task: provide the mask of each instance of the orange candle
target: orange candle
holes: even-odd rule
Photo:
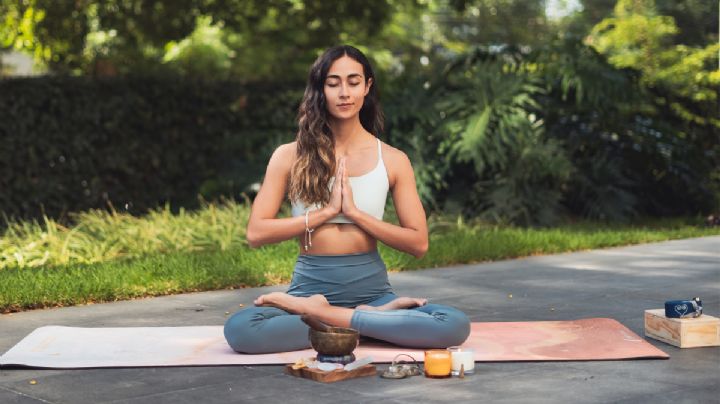
[[[425,376],[431,378],[446,378],[451,376],[451,354],[448,350],[435,349],[425,350],[425,360],[424,364],[425,370]]]

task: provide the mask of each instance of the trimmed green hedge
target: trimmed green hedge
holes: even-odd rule
[[[236,82],[190,81],[174,77],[162,77],[95,79],[68,77],[43,77],[0,80],[0,212],[15,218],[38,218],[44,213],[52,217],[89,208],[106,208],[110,202],[115,208],[139,212],[165,203],[194,206],[198,194],[213,197],[221,194],[236,195],[247,185],[261,177],[271,138],[288,139],[294,137],[296,109],[304,87],[301,82],[276,85],[249,85]]]

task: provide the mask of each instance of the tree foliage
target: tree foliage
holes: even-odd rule
[[[636,1],[620,0],[615,7],[613,16],[605,19],[593,28],[589,43],[608,56],[610,62],[620,68],[632,68],[641,72],[641,82],[649,88],[661,87],[671,93],[673,97],[666,97],[666,102],[674,113],[684,120],[692,121],[700,125],[710,125],[720,128],[720,119],[717,115],[717,95],[720,88],[720,73],[717,69],[720,46],[716,41],[700,47],[683,44],[673,44],[673,36],[678,33],[678,28],[673,17],[658,14],[654,1],[650,0]],[[676,98],[687,100],[682,102]]]
[[[469,214],[497,221],[525,224],[550,224],[564,213],[608,220],[625,220],[637,215],[693,214],[718,209],[720,200],[720,122],[717,97],[720,86],[717,3],[700,0],[581,0],[582,9],[562,19],[546,18],[545,1],[505,0],[187,0],[1,0],[0,5],[0,47],[28,51],[53,73],[93,76],[130,76],[162,73],[161,77],[228,79],[244,82],[300,81],[320,51],[339,42],[355,44],[369,55],[375,65],[387,115],[387,141],[407,152],[413,163],[422,201],[432,209]],[[266,149],[291,138],[292,132],[267,141]],[[277,100],[292,111],[298,100]]]
[[[2,46],[29,51],[52,71],[81,74],[108,74],[146,72],[164,68],[166,63],[177,59],[166,56],[167,49],[188,38],[195,39],[184,46],[188,55],[201,54],[211,70],[202,73],[212,75],[218,66],[227,65],[226,73],[249,79],[281,74],[286,75],[305,71],[319,49],[341,42],[370,43],[381,32],[377,28],[389,21],[397,7],[411,7],[415,0],[371,1],[347,0],[339,2],[312,0],[91,0],[66,1],[44,0],[4,0],[2,9],[5,19],[0,28]],[[215,48],[197,40],[210,28],[222,30],[221,35],[211,32],[215,37]],[[209,56],[221,61],[212,63]],[[200,49],[188,50],[197,44]]]

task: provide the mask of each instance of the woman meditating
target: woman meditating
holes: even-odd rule
[[[271,353],[309,348],[308,327],[301,319],[301,315],[310,316],[329,325],[354,328],[362,335],[406,347],[423,348],[442,348],[463,343],[469,334],[469,321],[465,314],[452,307],[428,303],[425,298],[396,297],[388,280],[386,268],[377,250],[377,241],[420,258],[428,250],[428,234],[425,213],[418,196],[411,164],[406,154],[376,139],[383,129],[383,115],[379,105],[374,74],[366,57],[356,47],[338,46],[329,49],[316,60],[311,69],[299,113],[299,130],[295,141],[277,148],[270,159],[262,186],[254,201],[246,233],[249,246],[256,247],[297,237],[300,251],[288,291],[265,294],[255,300],[255,307],[241,310],[228,319],[224,331],[228,343],[235,351],[243,353]],[[400,225],[383,222],[383,216],[388,190],[392,195]],[[292,218],[275,218],[287,193],[292,205]]]

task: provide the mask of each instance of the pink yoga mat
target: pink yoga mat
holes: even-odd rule
[[[106,328],[86,328],[47,326],[37,329],[0,357],[0,366],[14,365],[47,368],[145,367],[162,366],[242,365],[294,363],[297,359],[315,356],[312,349],[274,354],[246,355],[236,353],[229,348],[224,339],[222,326]],[[571,321],[473,323],[470,336],[463,346],[475,348],[475,360],[482,362],[505,361],[553,361],[643,359],[667,359],[669,355],[656,348],[615,320],[604,317]],[[406,353],[420,361],[424,359],[422,350],[400,348],[386,344],[360,344],[354,354],[359,358],[372,355],[375,363],[390,363],[397,354]]]

